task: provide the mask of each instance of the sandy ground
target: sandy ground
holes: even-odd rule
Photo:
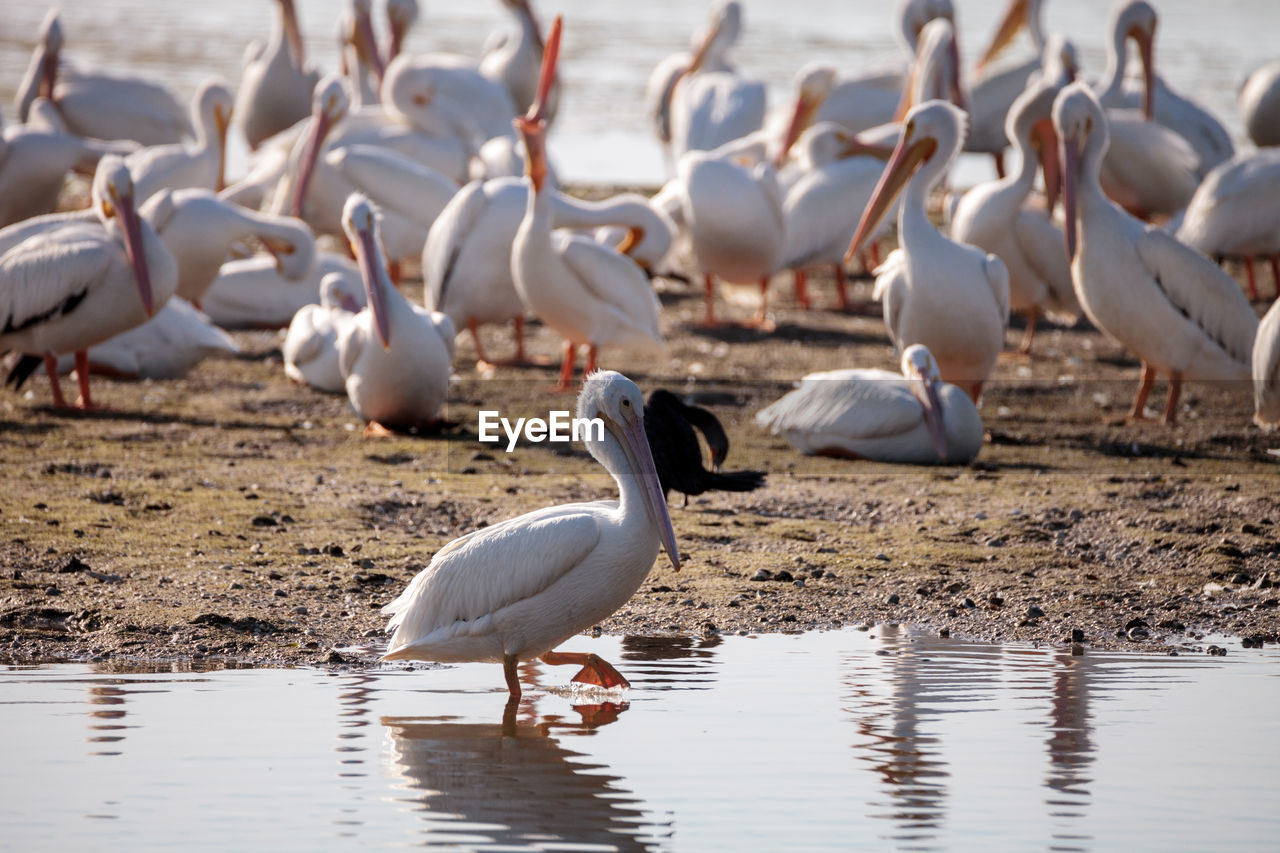
[[[1211,633],[1275,643],[1280,625],[1280,459],[1267,450],[1280,443],[1254,428],[1248,387],[1189,386],[1175,427],[1103,424],[1127,410],[1139,370],[1117,345],[1091,329],[1043,328],[1033,358],[1001,361],[981,408],[991,440],[967,467],[913,467],[807,458],[754,425],[754,414],[807,371],[849,366],[896,367],[879,317],[796,309],[788,278],[779,277],[772,288],[776,332],[699,328],[701,292],[678,282],[662,282],[668,357],[605,352],[601,365],[623,370],[647,390],[661,386],[681,391],[720,414],[733,443],[727,466],[767,469],[769,484],[758,492],[672,499],[672,516],[685,565],[677,575],[663,556],[631,601],[595,630],[644,634],[783,631],[901,621],[973,638],[1137,647]],[[204,362],[181,382],[95,380],[95,394],[114,411],[85,415],[53,411],[43,375],[0,399],[0,618],[0,659],[216,658],[275,663],[373,662],[385,620],[379,613],[442,544],[479,526],[548,504],[615,495],[612,479],[578,447],[522,445],[512,453],[475,441],[480,407],[522,416],[572,408],[572,397],[550,395],[553,369],[502,369],[490,378],[475,373],[472,343],[462,336],[447,417],[458,425],[437,435],[366,439],[347,401],[292,384],[283,374],[276,332],[238,332],[239,358]],[[558,337],[534,324],[531,351],[549,360],[558,354]],[[815,274],[810,283],[819,306],[833,301],[830,278]],[[507,330],[485,331],[491,354],[510,350]],[[722,315],[746,318],[753,305],[721,304]],[[1163,383],[1151,403],[1163,406]]]

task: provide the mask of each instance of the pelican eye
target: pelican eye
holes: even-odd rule
[[[631,408],[631,403],[629,399],[623,398],[621,402],[621,406],[627,409]]]

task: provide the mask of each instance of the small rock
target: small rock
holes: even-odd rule
[[[793,580],[793,586],[800,588],[804,588],[806,584],[805,580],[802,578]]]
[[[1071,634],[1071,641],[1074,643],[1082,643],[1085,638],[1085,634],[1083,630],[1079,628],[1073,628]]]
[[[968,609],[972,609],[976,608],[976,605],[971,598],[966,597],[962,603],[964,608]]]
[[[55,586],[49,586],[44,590],[45,596],[58,596],[62,594],[59,588]]]
[[[1130,641],[1137,641],[1146,639],[1150,636],[1150,632],[1146,627],[1140,626],[1135,626],[1126,630],[1126,635]]]
[[[273,597],[287,597],[288,593],[283,589],[276,589],[273,593]]]
[[[1237,572],[1232,576],[1231,581],[1232,584],[1241,585],[1247,585],[1252,582],[1252,578],[1244,572]]]
[[[772,580],[773,576],[771,572],[766,569],[759,569],[751,578],[752,581],[767,581]]]
[[[1037,605],[1029,605],[1026,616],[1032,619],[1040,618],[1045,616],[1045,612]]]
[[[201,643],[196,645],[195,648],[196,652],[203,653],[201,654],[208,652],[208,648],[207,645]]]
[[[1080,656],[1084,654],[1084,648],[1081,644],[1077,642],[1078,643],[1072,643],[1070,650],[1071,656]]]
[[[899,604],[900,600],[900,596],[895,593],[889,595],[887,599],[887,604],[891,605],[895,605]]]
[[[332,650],[326,660],[326,663],[333,664],[341,664],[346,663],[346,659],[335,650]]]
[[[878,553],[875,557],[875,559],[884,562],[890,562],[890,557],[886,554],[882,553]]]
[[[279,523],[276,519],[268,515],[259,515],[254,517],[251,521],[252,526],[259,527],[273,527],[278,525]]]
[[[1227,649],[1214,645],[1210,645],[1206,651],[1207,654],[1211,656],[1227,656]]]
[[[1242,647],[1247,648],[1262,648],[1264,644],[1264,640],[1260,637],[1254,636],[1252,637],[1245,637],[1241,639]]]
[[[790,582],[794,580],[794,576],[787,570],[781,570],[775,574],[773,579],[776,581],[785,582]]]
[[[308,609],[304,606],[297,606],[293,609],[293,613],[297,615],[304,615],[304,616],[308,614]]]

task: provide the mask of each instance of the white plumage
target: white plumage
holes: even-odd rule
[[[130,155],[126,161],[134,180],[135,191],[139,200],[144,201],[162,189],[200,188],[221,191],[225,184],[226,136],[232,113],[233,102],[231,93],[221,81],[211,80],[203,83],[194,96],[192,104],[192,120],[195,131],[195,145],[179,143],[149,147]]]
[[[251,150],[255,149],[270,137],[288,128],[309,115],[312,93],[320,75],[305,62],[303,43],[293,0],[276,0],[279,6],[279,15],[273,22],[271,34],[266,42],[254,41],[246,51],[234,112]]]
[[[184,377],[198,362],[211,357],[233,355],[239,351],[233,339],[190,303],[175,295],[148,321],[88,349],[88,361],[91,372],[136,379],[172,379]],[[74,367],[72,355],[63,355],[58,360],[58,371],[65,374]]]
[[[1280,61],[1273,61],[1263,65],[1249,75],[1239,93],[1239,106],[1242,120],[1250,138],[1259,147],[1280,145]]]
[[[223,328],[279,328],[287,326],[302,307],[319,303],[319,285],[326,275],[336,272],[359,287],[360,273],[355,264],[346,256],[324,251],[315,254],[315,261],[300,277],[290,278],[282,273],[279,260],[267,253],[226,262],[201,301],[201,309]]]
[[[365,304],[364,290],[354,286],[349,279],[338,273],[329,273],[320,283],[320,304],[302,306],[291,321],[281,348],[286,375],[296,382],[330,393],[345,393],[345,379],[342,373],[337,343],[339,337]]]
[[[1280,300],[1277,300],[1264,316],[1258,328],[1252,354],[1252,375],[1254,386],[1255,412],[1255,422],[1265,430],[1273,430],[1280,426]]]

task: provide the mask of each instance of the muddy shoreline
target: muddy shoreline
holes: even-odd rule
[[[661,559],[630,603],[595,630],[639,634],[794,631],[897,622],[984,640],[1150,649],[1208,634],[1268,643],[1280,640],[1280,459],[1268,451],[1279,443],[1254,427],[1248,387],[1190,386],[1176,427],[1107,425],[1101,419],[1125,412],[1139,372],[1118,346],[1089,328],[1042,328],[1033,358],[1001,361],[981,409],[991,439],[971,466],[931,468],[805,458],[754,425],[754,414],[807,371],[848,366],[895,366],[875,305],[867,315],[798,310],[786,276],[773,284],[775,332],[699,328],[701,291],[679,282],[661,282],[668,360],[606,353],[601,365],[621,368],[642,386],[686,392],[721,415],[733,445],[725,468],[763,468],[770,482],[758,492],[672,499],[672,514],[685,565],[678,575]],[[0,462],[8,488],[0,494],[0,654],[5,660],[227,660],[258,664],[373,663],[385,620],[378,612],[446,541],[484,524],[552,503],[613,496],[613,482],[583,451],[521,445],[513,454],[475,440],[479,408],[523,415],[573,407],[571,398],[550,395],[553,369],[503,369],[493,377],[476,374],[472,344],[461,337],[447,417],[457,425],[436,435],[365,440],[345,400],[291,384],[283,374],[276,332],[243,331],[238,358],[204,362],[182,381],[95,381],[95,394],[114,411],[82,415],[52,411],[44,378],[0,397]],[[531,352],[549,360],[559,353],[556,334],[534,324]],[[511,347],[506,330],[490,329],[484,345],[499,354]],[[831,300],[831,280],[816,274],[810,284],[820,303]],[[729,301],[721,313],[747,317],[752,306]],[[865,300],[871,284],[863,278],[854,293]]]

